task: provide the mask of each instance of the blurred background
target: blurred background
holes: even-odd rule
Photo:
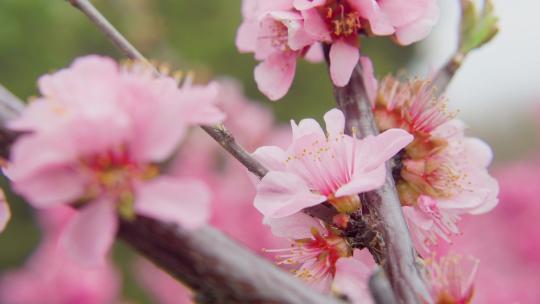
[[[329,78],[324,64],[315,65],[301,62],[292,89],[282,101],[271,103],[258,92],[252,75],[255,62],[250,54],[239,54],[234,45],[236,29],[240,23],[240,0],[202,0],[198,1],[160,0],[94,0],[95,5],[149,58],[168,63],[175,69],[195,71],[198,79],[203,80],[221,76],[230,76],[239,80],[248,96],[261,102],[272,109],[279,120],[284,121],[306,117],[320,118],[330,108],[334,106]],[[540,8],[540,3],[530,0],[494,0],[500,19],[500,33],[490,44],[475,52],[468,58],[449,89],[450,107],[460,111],[460,115],[471,128],[469,133],[482,138],[492,145],[495,155],[494,167],[500,167],[515,160],[532,157],[538,143],[537,106],[540,101],[540,30],[540,19],[536,16]],[[40,75],[68,65],[76,57],[88,54],[100,54],[122,59],[121,55],[83,15],[62,0],[0,0],[0,82],[18,96],[26,99],[36,94],[36,80]],[[441,66],[454,50],[456,45],[458,16],[458,1],[442,0],[441,5],[441,21],[427,40],[411,47],[401,48],[386,39],[362,39],[363,53],[372,57],[378,76],[405,70],[412,75],[424,76]],[[36,246],[39,236],[30,209],[10,194],[13,217],[6,230],[0,237],[0,272],[21,265]],[[120,242],[115,249],[115,258],[124,275],[123,288],[124,298],[133,303],[150,303],[149,298],[133,279],[128,269],[134,253]]]

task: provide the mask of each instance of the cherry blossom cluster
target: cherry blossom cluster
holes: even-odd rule
[[[321,44],[330,46],[329,54],[330,74],[334,84],[342,87],[348,83],[354,68],[359,60],[359,35],[376,36],[390,36],[399,44],[406,45],[416,42],[427,36],[438,19],[439,13],[438,7],[435,0],[414,0],[410,1],[394,0],[277,0],[273,1],[259,0],[244,0],[242,4],[243,21],[238,30],[236,42],[238,49],[242,52],[254,53],[256,60],[262,61],[255,69],[254,74],[259,90],[272,100],[278,100],[287,93],[294,79],[297,58],[303,58],[312,62],[322,61]]]
[[[42,96],[31,102],[20,117],[10,122],[10,128],[24,133],[12,148],[11,160],[5,171],[14,189],[36,208],[45,209],[63,205],[77,206],[76,215],[71,218],[60,240],[68,253],[82,264],[93,265],[102,263],[115,238],[119,217],[124,220],[131,220],[137,215],[143,215],[179,225],[188,229],[196,228],[207,223],[209,216],[210,192],[207,185],[195,179],[175,177],[161,170],[160,164],[169,158],[184,138],[189,127],[196,124],[211,124],[223,121],[224,115],[215,105],[218,89],[217,84],[199,86],[186,83],[181,89],[174,78],[166,76],[155,77],[152,70],[141,63],[121,66],[106,57],[90,56],[77,59],[69,68],[39,78],[39,88]]]

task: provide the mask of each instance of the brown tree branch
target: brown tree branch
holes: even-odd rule
[[[302,282],[232,241],[216,230],[209,227],[203,228],[195,232],[186,231],[172,226],[168,226],[151,219],[139,217],[134,223],[122,222],[120,226],[119,236],[146,256],[187,284],[196,292],[196,301],[204,303],[320,303],[337,304],[344,303],[332,297],[321,295],[305,286]]]
[[[124,53],[130,59],[144,62],[150,64],[148,60],[104,17],[88,0],[66,0],[78,9],[85,15],[108,37],[110,41]],[[200,126],[207,133],[235,158],[239,161],[251,172],[261,179],[268,171],[262,164],[255,159],[242,147],[236,142],[233,135],[222,125],[216,126]],[[157,70],[155,70],[158,75],[159,73]]]
[[[363,194],[361,200],[369,215],[362,214],[356,215],[365,217],[368,222],[368,226],[381,236],[383,242],[375,244],[375,248],[368,248],[383,268],[399,303],[420,303],[421,299],[429,299],[430,297],[426,287],[422,279],[416,262],[417,254],[415,250],[401,209],[401,205],[392,175],[389,163],[386,164],[387,170],[385,184],[377,190]],[[363,83],[361,67],[358,63],[354,70],[350,82],[344,87],[334,86],[334,94],[339,108],[344,112],[346,119],[346,131],[360,138],[380,134],[376,126],[370,102],[367,97],[366,90]],[[328,62],[329,47],[325,44],[324,53]]]
[[[338,304],[342,302],[334,298],[317,293],[289,274],[231,240],[215,229],[207,227],[194,231],[189,231],[151,219],[139,216],[133,221],[121,221],[118,236],[163,269],[184,282],[194,290],[197,301],[203,303],[321,303]],[[0,134],[5,133],[12,134],[5,126],[6,122],[19,116],[25,104],[12,94],[3,94],[6,90],[0,85]],[[0,151],[9,151],[12,142],[2,142],[0,144]]]

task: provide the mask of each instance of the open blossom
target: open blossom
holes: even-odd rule
[[[329,292],[334,277],[336,273],[336,264],[339,259],[352,256],[352,250],[344,238],[336,234],[331,230],[324,226],[321,221],[303,213],[297,213],[287,217],[276,219],[269,219],[265,222],[272,228],[272,233],[276,236],[290,239],[292,243],[289,247],[281,249],[266,250],[277,254],[276,258],[279,264],[298,266],[293,271],[294,274],[308,283],[308,285],[322,292]]]
[[[41,243],[36,251],[21,269],[4,272],[0,278],[0,303],[9,304],[41,303],[46,304],[107,304],[118,303],[120,288],[120,278],[110,263],[106,263],[94,268],[85,268],[68,258],[65,249],[59,245],[61,236],[72,218],[76,216],[76,212],[71,208],[61,206],[48,209],[38,214],[43,233]]]
[[[0,189],[0,232],[2,232],[5,228],[11,216],[10,210],[6,200],[5,195],[2,189]]]
[[[317,205],[327,201],[335,207],[339,212],[352,213],[360,207],[359,193],[370,191],[382,186],[386,176],[385,162],[412,141],[412,136],[405,131],[398,129],[391,129],[377,136],[369,136],[361,140],[345,134],[345,119],[341,110],[333,109],[324,114],[327,135],[314,119],[304,119],[297,125],[293,120],[292,125],[293,141],[286,151],[274,146],[267,146],[257,149],[253,155],[271,170],[258,184],[254,205],[265,217],[277,218],[291,215],[305,208]]]
[[[446,98],[437,97],[430,82],[417,79],[405,82],[399,81],[389,75],[381,83],[372,101],[377,125],[381,131],[391,128],[401,128],[414,135],[414,140],[400,154],[393,169],[393,173],[403,207],[404,213],[417,244],[424,253],[430,250],[431,246],[437,244],[439,237],[450,242],[450,236],[459,232],[456,224],[463,213],[478,214],[490,211],[497,203],[498,186],[496,180],[490,176],[487,170],[492,158],[491,148],[479,139],[465,137],[465,123],[453,118],[453,114],[446,110]]]
[[[30,104],[21,117],[13,121],[9,127],[29,133],[20,138],[12,149],[12,161],[6,171],[16,191],[24,196],[36,208],[48,208],[62,204],[76,204],[80,207],[65,232],[62,241],[71,255],[82,263],[94,264],[101,261],[113,242],[118,222],[117,213],[128,221],[138,214],[177,224],[189,229],[205,224],[209,216],[209,191],[205,185],[194,179],[182,179],[161,173],[158,166],[173,153],[190,125],[215,123],[223,120],[223,115],[213,104],[218,91],[215,85],[178,87],[175,80],[167,76],[155,77],[150,70],[138,64],[124,69],[110,59],[94,56],[88,56],[75,61],[71,67],[40,78],[39,87],[42,96]]]
[[[439,15],[438,7],[435,0],[416,0],[412,1],[396,0],[294,0],[294,7],[302,13],[305,31],[319,41],[331,45],[329,54],[330,64],[330,74],[335,85],[343,86],[348,83],[353,70],[359,59],[358,34],[362,32],[372,35],[381,36],[393,35],[398,43],[406,45],[422,39],[429,34]]]
[[[243,21],[238,30],[236,41],[238,49],[242,52],[252,52],[257,60],[262,61],[255,69],[254,74],[259,90],[272,100],[280,99],[286,94],[290,87],[294,78],[296,67],[296,62],[299,57],[305,57],[309,60],[315,61],[322,60],[322,51],[320,45],[314,44],[315,40],[307,34],[303,27],[303,19],[301,14],[293,9],[292,0],[277,0],[273,1],[259,0],[244,0],[242,7]]]
[[[474,286],[474,282],[478,268],[479,260],[470,256],[449,255],[438,258],[431,258],[426,261],[426,280],[432,297],[437,304],[467,304],[471,303],[475,292]]]

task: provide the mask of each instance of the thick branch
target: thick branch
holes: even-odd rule
[[[377,190],[362,195],[362,201],[369,214],[366,219],[371,221],[370,226],[382,236],[383,243],[381,248],[369,248],[372,254],[382,249],[381,257],[374,254],[374,258],[380,262],[400,303],[420,303],[420,298],[429,299],[429,295],[416,264],[416,253],[401,209],[401,205],[392,175],[390,166],[387,162],[387,170],[385,184]],[[350,82],[344,87],[334,86],[334,93],[339,108],[345,113],[346,121],[346,130],[361,138],[371,135],[379,134],[373,115],[371,104],[367,97],[366,91],[363,83],[361,66],[358,64],[353,72]],[[328,60],[328,47],[325,45],[325,54]]]
[[[109,39],[117,47],[130,59],[141,61],[149,64],[148,60],[97,10],[88,0],[66,0],[87,16]],[[235,141],[234,136],[222,125],[217,126],[201,126],[203,130],[207,133],[214,139],[234,157],[239,161],[251,172],[261,179],[268,171],[262,164],[255,159],[251,157],[249,153]]]
[[[139,217],[134,223],[122,222],[120,227],[119,236],[146,256],[181,280],[189,285],[197,293],[196,300],[205,303],[320,303],[339,304],[341,301],[314,292],[305,286],[302,282],[235,243],[216,230],[208,227],[192,232],[187,231],[171,226],[164,225],[154,220]]]
[[[147,218],[139,217],[131,222],[121,221],[119,236],[124,240],[156,264],[191,287],[196,293],[197,301],[207,303],[323,303],[338,304],[342,302],[330,297],[319,294],[310,289],[299,280],[277,268],[272,264],[229,239],[215,229],[208,227],[195,231],[188,231]],[[5,128],[6,120],[16,118],[20,113],[25,104],[11,93],[8,100],[4,95],[0,95],[0,133],[12,133]],[[2,142],[0,144],[0,151],[9,151],[12,142]],[[7,112],[6,108],[12,108],[13,112]]]
[[[437,73],[433,79],[433,83],[439,94],[444,94],[446,91],[448,86],[457,72],[461,66],[466,56],[466,54],[457,51],[447,62]]]

